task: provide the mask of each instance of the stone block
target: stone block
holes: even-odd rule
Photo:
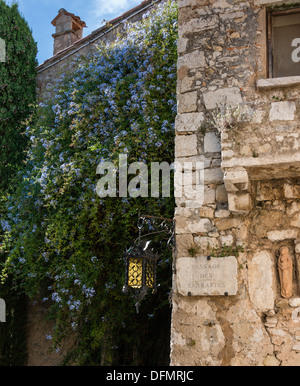
[[[297,323],[300,322],[300,307],[296,308],[295,308],[292,314],[292,318],[293,322]]]
[[[216,190],[213,188],[208,188],[206,185],[205,187],[204,194],[204,198],[203,205],[214,204],[215,202],[216,194]]]
[[[193,234],[206,233],[210,232],[213,228],[211,221],[209,219],[195,218],[189,218],[181,216],[175,216],[176,224],[176,233],[179,234]]]
[[[177,135],[175,138],[175,151],[176,157],[183,157],[197,155],[198,151],[197,150],[197,137],[194,133],[193,135]]]
[[[222,246],[232,246],[234,242],[233,236],[231,235],[227,235],[225,236],[221,236],[221,242]]]
[[[298,235],[298,230],[296,229],[288,229],[284,230],[277,230],[268,232],[267,235],[268,239],[274,242],[279,241],[292,239],[296,239]]]
[[[300,198],[300,186],[298,185],[291,185],[287,183],[285,183],[284,186],[284,194],[285,198],[290,199],[296,199]]]
[[[197,0],[178,0],[178,7],[181,8],[191,6],[195,6],[197,4]]]
[[[175,130],[178,132],[197,132],[201,126],[201,124],[204,120],[204,114],[202,113],[189,113],[185,114],[180,114],[176,116],[175,126]]]
[[[216,221],[216,226],[219,231],[222,231],[237,227],[240,225],[240,221],[236,218],[226,218],[228,219],[223,219]]]
[[[215,212],[215,217],[218,218],[226,218],[230,216],[231,214],[232,213],[228,210],[222,209],[220,209]]]
[[[249,193],[241,194],[237,195],[237,194],[228,193],[228,202],[229,210],[235,213],[241,213],[239,214],[248,213],[252,208],[252,201],[251,197]]]
[[[229,149],[227,150],[223,150],[222,153],[222,157],[224,160],[227,159],[232,158],[235,154],[233,150]]]
[[[205,169],[204,178],[205,183],[206,185],[217,184],[222,184],[223,182],[224,176],[223,172],[221,168],[214,168],[212,169]]]
[[[193,238],[192,234],[181,234],[176,236],[176,241],[177,255],[178,259],[180,257],[187,256],[188,254],[188,250],[193,244]]]
[[[293,345],[292,350],[299,352],[300,352],[300,343],[296,343],[298,344]]]
[[[272,328],[276,327],[278,323],[278,319],[275,317],[267,317],[266,320],[267,321],[263,324],[267,327]]]
[[[196,17],[189,20],[188,22],[184,23],[179,23],[178,32],[179,37],[185,37],[185,34],[189,33],[193,30],[193,33],[198,33],[202,31],[213,30],[215,30],[219,25],[219,20],[218,15],[214,15],[210,17]]]
[[[270,116],[269,114],[270,121],[280,120],[283,121],[289,121],[294,120],[295,116],[296,108],[295,102],[283,101],[281,102],[273,102],[271,105]]]
[[[231,192],[232,193],[247,190],[249,189],[249,178],[248,174],[246,170],[236,170],[232,171],[225,171],[224,176],[224,181],[227,192]]]
[[[179,114],[183,113],[196,112],[197,110],[197,91],[194,91],[178,95],[178,112]]]
[[[216,134],[215,132],[209,132],[205,134],[204,139],[204,152],[207,153],[217,153],[221,152],[221,146],[220,139]]]
[[[206,63],[205,55],[203,51],[197,51],[199,50],[183,55],[178,59],[177,65],[178,71],[183,66],[190,70],[195,68],[204,67],[205,67]]]
[[[185,74],[184,74],[183,78],[181,72],[178,73],[177,92],[179,94],[183,94],[187,92],[194,91],[195,89],[194,81],[195,81],[194,77],[190,77]],[[183,69],[185,69],[184,67]]]
[[[280,366],[280,362],[276,357],[272,355],[268,355],[265,359],[264,362],[264,366],[267,367],[276,367]]]
[[[234,19],[239,19],[244,17],[246,15],[242,12],[236,11],[228,13],[222,13],[220,14],[220,18],[225,21],[231,20]],[[228,56],[224,56],[220,61],[227,63],[233,63],[237,60],[237,56],[231,56],[233,57]],[[231,85],[236,83],[231,81],[229,84]]]
[[[179,54],[185,52],[186,50],[187,45],[188,41],[188,39],[184,38],[179,38],[178,40],[177,49]]]
[[[300,254],[300,243],[297,243],[295,246],[295,252],[298,254]]]
[[[218,248],[220,245],[219,241],[217,239],[212,237],[196,236],[194,239],[195,244],[202,250],[205,250],[209,248]]]
[[[252,260],[248,262],[248,272],[249,294],[251,302],[261,311],[263,312],[274,309],[274,305],[276,296],[275,273],[275,267],[273,255],[268,251],[260,251],[254,255]]]
[[[222,203],[224,203],[228,201],[228,197],[226,189],[224,184],[217,186],[216,191],[216,201]]]
[[[175,198],[175,202],[178,207],[185,207],[191,209],[199,209],[202,207],[203,203],[203,197],[200,197],[200,199],[197,198],[197,200],[191,199],[188,198],[183,196],[184,197],[177,197]]]
[[[300,213],[296,213],[292,218],[290,221],[290,225],[297,228],[300,228]]]
[[[231,8],[231,4],[228,4],[226,0],[215,0],[212,5],[213,8],[218,8],[222,9],[227,8]]]
[[[214,209],[209,207],[202,207],[201,209],[200,207],[200,212],[199,212],[201,217],[213,219],[211,218],[214,218]],[[299,245],[300,247],[300,244]]]
[[[289,306],[293,308],[297,308],[300,307],[300,298],[291,298],[293,299],[289,299]]]
[[[194,217],[198,215],[198,210],[187,208],[181,207],[179,208],[175,208],[175,216],[192,217]]]
[[[242,99],[240,89],[236,87],[231,87],[233,88],[225,88],[207,92],[203,94],[204,103],[206,108],[209,109],[214,109],[218,107],[224,106],[235,106],[241,103],[242,103]]]

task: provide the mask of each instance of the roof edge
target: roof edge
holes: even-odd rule
[[[78,51],[95,40],[102,35],[117,27],[121,22],[134,16],[142,11],[146,8],[149,8],[159,2],[164,0],[143,0],[142,3],[131,9],[127,11],[118,17],[108,22],[104,25],[97,29],[93,31],[87,36],[79,40],[72,45],[60,51],[56,54],[45,61],[37,67],[38,73],[43,71],[47,68],[63,60],[65,57],[70,56]]]

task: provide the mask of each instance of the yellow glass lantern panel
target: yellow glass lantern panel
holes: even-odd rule
[[[143,259],[141,258],[130,258],[129,260],[128,275],[128,286],[134,288],[141,288],[142,286],[142,280],[143,274],[142,276],[143,266]]]
[[[152,288],[154,287],[155,275],[155,262],[149,262],[148,260],[147,264],[146,273],[146,285],[148,288]]]

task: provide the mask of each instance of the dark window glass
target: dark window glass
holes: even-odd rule
[[[282,14],[272,15],[271,20],[271,30],[272,40],[271,38],[272,63],[271,67],[273,77],[300,76],[300,12],[290,14]]]

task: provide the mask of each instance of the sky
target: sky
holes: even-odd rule
[[[88,28],[84,28],[84,37],[88,35],[93,31],[103,25],[103,20],[111,20],[128,10],[140,4],[143,0],[54,0],[17,0],[20,12],[27,22],[32,30],[34,39],[37,43],[38,49],[38,62],[40,64],[53,55],[53,39],[52,34],[55,33],[55,28],[50,22],[57,16],[59,9],[63,8],[81,18],[81,20],[85,21]],[[5,0],[8,5],[12,0]]]

